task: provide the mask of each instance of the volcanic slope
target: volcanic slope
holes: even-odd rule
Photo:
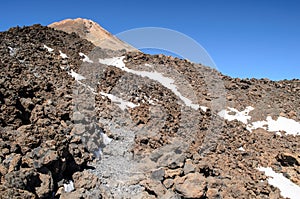
[[[214,69],[184,60],[162,55],[149,55],[137,52],[114,51],[97,47],[74,33],[70,34],[38,25],[27,27],[17,27],[0,33],[0,65],[1,69],[0,86],[0,132],[0,186],[1,198],[178,198],[298,198],[300,182],[300,138],[299,80],[272,81],[267,79],[242,79],[226,77]]]

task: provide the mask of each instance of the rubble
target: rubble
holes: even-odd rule
[[[299,159],[300,139],[298,133],[292,135],[282,130],[278,132],[271,132],[263,126],[249,130],[248,125],[271,117],[272,121],[284,116],[298,125],[300,118],[300,98],[299,94],[300,80],[296,79],[292,80],[272,81],[267,79],[242,79],[225,76],[214,69],[184,60],[162,55],[147,55],[140,52],[132,52],[104,50],[81,38],[74,33],[70,34],[39,25],[26,27],[17,27],[0,33],[0,158],[0,190],[1,198],[172,198],[283,198],[279,188],[269,185],[267,176],[257,168],[268,166],[300,187],[299,168]],[[114,58],[126,66],[127,72],[119,67],[98,61],[107,58]],[[172,81],[172,87],[143,74],[136,71],[143,71]],[[132,106],[121,106],[123,101]],[[75,78],[75,73],[85,78]],[[190,103],[184,103],[183,99],[188,99]],[[198,105],[192,107],[187,104]]]

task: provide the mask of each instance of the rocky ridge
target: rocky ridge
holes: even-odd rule
[[[236,79],[225,76],[213,69],[181,59],[160,55],[152,56],[137,52],[114,51],[100,48],[74,34],[67,33],[38,25],[13,29],[0,33],[0,65],[1,69],[0,90],[1,113],[0,184],[1,198],[160,198],[283,198],[281,191],[268,183],[266,175],[257,168],[262,167],[270,167],[278,173],[282,173],[288,179],[300,187],[300,156],[299,135],[289,135],[286,131],[271,132],[263,128],[253,128],[254,122],[265,120],[268,115],[275,120],[281,117],[299,122],[300,118],[299,95],[300,81],[296,79],[275,82],[267,79]],[[228,111],[229,115],[245,114],[246,122],[238,117],[231,121],[219,113],[232,106],[235,110]],[[157,77],[174,80],[175,90]],[[240,113],[249,106],[255,107],[248,113]],[[195,108],[193,104],[202,105]]]

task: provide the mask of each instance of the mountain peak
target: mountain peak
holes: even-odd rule
[[[138,51],[138,50],[126,43],[122,41],[103,28],[97,23],[89,19],[77,18],[75,19],[66,19],[58,22],[54,22],[48,26],[51,27],[55,29],[64,31],[68,33],[70,33],[74,32],[80,36],[81,37],[90,41],[97,46],[108,49],[115,50],[120,50],[124,49],[127,51]]]

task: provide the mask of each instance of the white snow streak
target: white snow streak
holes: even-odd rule
[[[131,102],[129,102],[111,94],[103,93],[105,92],[100,92],[101,95],[104,96],[108,97],[111,101],[115,103],[123,110],[127,109],[127,107],[132,108],[139,106]],[[79,81],[82,80],[86,79],[85,77],[80,74],[76,73],[72,68],[70,73],[69,71],[68,74],[72,76],[78,83],[83,85],[87,87],[93,94],[96,94],[94,89],[88,85],[87,85]],[[108,138],[102,138],[107,140],[105,141],[107,141],[111,138],[109,138],[105,135]]]
[[[53,52],[55,50],[45,45],[43,47],[49,51],[47,52]]]
[[[83,53],[80,52],[79,55],[84,57],[83,62],[93,63],[93,61],[89,59],[89,57]]]
[[[78,80],[76,81],[87,79],[85,77],[73,71],[73,69],[71,69],[71,73],[68,72],[68,74],[72,76],[74,78],[76,79],[74,80]]]
[[[239,147],[238,150],[242,151],[246,151],[245,150],[243,147]]]
[[[63,52],[59,50],[60,56],[62,59],[65,59],[69,57],[64,53],[61,53]]]
[[[14,48],[10,47],[8,47],[10,56],[14,56],[16,54],[16,50]]]
[[[195,104],[189,99],[181,95],[182,94],[178,91],[173,79],[166,77],[165,77],[160,73],[156,72],[140,71],[133,70],[126,67],[124,61],[123,63],[124,56],[120,57],[118,57],[103,59],[99,59],[99,62],[103,64],[114,66],[121,69],[121,70],[134,74],[138,75],[142,77],[147,77],[153,80],[157,81],[169,89],[185,103],[185,105],[190,107],[196,110],[199,108],[199,105]]]
[[[283,176],[283,174],[279,174],[273,171],[273,169],[269,167],[265,168],[263,167],[261,167],[257,170],[265,172],[265,175],[269,177],[268,179],[268,183],[280,189],[281,194],[283,197],[287,197],[291,199],[299,199],[300,193],[300,187],[296,184],[292,182],[288,179]]]
[[[123,110],[127,109],[127,107],[132,108],[133,108],[139,105],[137,105],[131,102],[126,101],[118,97],[111,94],[103,93],[105,92],[100,92],[101,95],[104,96],[108,97],[111,101],[115,103]]]
[[[205,112],[207,111],[208,107],[202,106],[199,107]]]

